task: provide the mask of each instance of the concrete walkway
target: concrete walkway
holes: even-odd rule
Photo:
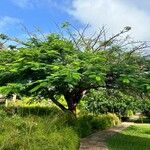
[[[107,146],[105,141],[106,141],[107,138],[115,134],[116,133],[121,131],[129,126],[134,124],[135,123],[131,123],[126,122],[122,123],[122,124],[111,128],[106,130],[101,131],[94,133],[89,136],[85,138],[81,139],[80,147],[79,150],[108,150]]]

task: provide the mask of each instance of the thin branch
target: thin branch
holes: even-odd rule
[[[86,24],[88,25],[84,28],[84,32],[83,33],[79,33],[81,32],[76,28],[77,27],[71,26],[76,32],[77,30],[77,32],[80,37],[82,41],[85,45],[86,47],[87,43],[86,42],[83,34],[85,31],[89,26],[89,24]]]
[[[95,39],[94,38],[94,43],[91,47],[93,50],[95,45],[96,45],[98,41],[105,31],[104,25]]]
[[[63,39],[64,35],[63,32],[59,25],[58,26],[58,22],[57,24],[54,20],[53,22],[57,28],[59,32],[59,33],[62,37]]]
[[[112,42],[118,37],[123,34],[127,32],[132,28],[129,27],[125,27],[122,31],[116,34],[106,41],[105,41],[101,44],[95,49],[95,52],[101,48],[101,47],[105,46],[105,47],[111,42]]]
[[[150,47],[150,46],[147,46],[146,42],[144,42],[138,46],[134,47],[128,54],[128,57],[127,57],[120,62],[121,63],[130,58],[133,53],[139,50],[140,50]]]
[[[70,31],[71,30],[67,29],[69,35],[73,41],[78,50],[80,50],[80,48],[74,36]]]
[[[26,26],[24,24],[20,23],[20,24],[22,27],[24,31],[25,32],[26,32],[29,37],[32,38],[33,34],[32,36],[32,33],[30,33]]]
[[[47,38],[46,37],[41,30],[37,27],[34,27],[39,34],[40,32],[40,34],[46,42]]]
[[[82,33],[80,33],[76,28],[76,30],[78,33],[80,37],[78,41],[83,40],[82,41],[84,40],[85,42],[84,38],[84,34],[87,29],[89,26],[89,25],[88,23],[82,31]],[[73,26],[73,28],[74,28],[74,27]],[[78,42],[78,43],[79,43],[80,42]]]
[[[21,45],[30,46],[30,45],[16,38],[9,37],[7,38],[9,42],[10,41],[11,41],[21,44]]]

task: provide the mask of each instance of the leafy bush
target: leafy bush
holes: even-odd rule
[[[120,122],[119,118],[114,114],[107,113],[109,114],[95,115],[84,115],[78,118],[75,126],[80,136],[80,137],[84,137],[97,130],[101,130],[106,129],[115,125],[118,125]]]
[[[126,95],[120,92],[115,92],[110,96],[108,95],[106,91],[96,92],[98,91],[92,91],[84,98],[85,104],[85,109],[94,114],[104,113],[108,113],[108,112],[112,113],[116,113],[118,116],[123,117],[128,117],[132,115],[136,110],[138,110],[137,102],[133,97],[129,96]]]
[[[141,100],[139,103],[139,108],[142,114],[148,117],[149,119],[150,117],[150,100],[146,99],[145,100]]]
[[[98,115],[94,117],[93,118],[92,123],[92,127],[94,127],[96,129],[101,129],[101,130],[109,128],[115,125],[118,125],[120,122],[119,118],[114,114],[108,113],[109,114]]]

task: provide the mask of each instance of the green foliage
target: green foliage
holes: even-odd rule
[[[126,95],[120,92],[114,91],[111,94],[105,91],[94,91],[94,90],[92,91],[84,97],[83,102],[84,102],[82,106],[85,110],[94,114],[101,114],[110,112],[111,113],[115,113],[124,120],[130,119],[128,118],[132,116],[137,112],[139,112],[143,115],[150,118],[150,103],[149,99],[145,98],[146,99],[141,99],[139,96],[138,99],[137,99],[131,96]]]
[[[128,117],[132,115],[135,111],[139,110],[138,101],[131,96],[126,95],[120,92],[113,91],[113,94],[112,92],[110,96],[106,91],[91,91],[85,98],[84,96],[85,105],[84,105],[86,109],[90,112],[95,114],[102,113],[106,113],[110,112],[111,113],[115,113],[121,117]]]
[[[103,130],[119,124],[120,124],[120,120],[119,119],[115,114],[112,114],[108,113],[110,114],[96,115],[97,116],[93,115],[88,115],[88,114],[80,116],[77,120],[76,123],[75,127],[81,137],[84,137],[88,135],[97,130]]]
[[[93,122],[93,126],[95,129],[99,129],[99,128],[103,130],[104,129],[106,129],[119,124],[120,122],[119,118],[114,114],[109,113],[107,114],[99,115],[94,118],[92,124]]]
[[[127,51],[119,45],[117,45],[111,41],[95,41],[98,47],[99,43],[106,45],[106,49],[97,49],[91,46],[83,44],[82,42],[78,42],[79,46],[76,45],[75,42],[56,34],[50,34],[43,40],[36,38],[36,36],[31,37],[27,42],[23,42],[24,46],[12,50],[8,50],[8,49],[0,51],[0,92],[9,95],[15,93],[21,97],[22,95],[31,96],[37,96],[41,98],[50,98],[56,104],[64,110],[65,108],[57,101],[57,97],[64,95],[67,102],[69,110],[74,109],[79,102],[82,97],[84,92],[87,92],[92,89],[104,88],[105,89],[117,89],[123,92],[134,95],[144,93],[148,94],[149,92],[150,75],[149,72],[149,57],[141,56],[140,54],[132,52],[132,49]],[[62,28],[69,28],[70,24],[66,22],[62,26]],[[2,40],[6,38],[11,39],[6,36],[2,35],[0,36]],[[84,37],[80,37],[81,40]]]
[[[150,100],[148,99],[144,99],[146,100],[141,100],[139,103],[139,108],[142,114],[150,118]]]

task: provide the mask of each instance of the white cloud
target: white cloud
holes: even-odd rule
[[[70,8],[69,13],[83,23],[87,24],[88,23],[91,25],[92,29],[96,29],[103,26],[104,24],[108,28],[110,32],[114,33],[118,32],[126,26],[130,26],[132,27],[131,36],[135,38],[135,39],[144,40],[150,40],[150,13],[147,12],[149,11],[144,11],[144,9],[140,9],[135,3],[129,1],[115,0],[73,0],[71,10]]]
[[[15,25],[20,23],[22,21],[20,19],[7,16],[3,16],[5,17],[0,17],[0,32],[3,32],[9,29],[11,27],[9,26]]]
[[[13,3],[17,6],[21,8],[32,7],[33,5],[31,1],[29,0],[12,0]]]

